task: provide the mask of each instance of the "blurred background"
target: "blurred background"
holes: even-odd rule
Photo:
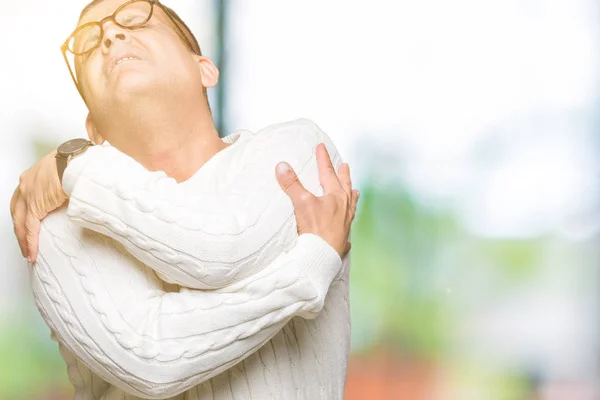
[[[352,170],[354,181],[363,194],[352,234],[353,254],[351,279],[352,353],[345,396],[349,400],[407,399],[462,400],[600,400],[600,228],[600,4],[593,0],[368,0],[240,1],[164,0],[192,27],[204,50],[221,67],[221,85],[209,94],[220,131],[225,135],[241,128],[257,130],[273,123],[304,117],[312,119],[332,137]],[[58,400],[73,398],[63,362],[31,298],[26,267],[13,234],[8,205],[20,173],[48,151],[67,139],[84,136],[85,110],[58,49],[76,25],[77,16],[87,1],[0,0],[0,139],[0,252],[6,261],[0,277],[0,400]]]

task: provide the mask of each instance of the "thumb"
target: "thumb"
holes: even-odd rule
[[[289,164],[285,162],[280,162],[276,167],[276,172],[277,180],[279,184],[282,189],[291,199],[292,203],[296,204],[300,199],[310,193],[305,189],[299,180],[296,174]]]
[[[39,219],[32,213],[28,212],[25,223],[26,238],[27,246],[27,254],[29,262],[34,262],[37,258],[39,239],[40,226],[41,224]]]

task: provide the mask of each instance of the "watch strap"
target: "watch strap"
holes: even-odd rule
[[[62,180],[63,178],[64,172],[68,164],[68,158],[58,154],[55,156],[56,160],[57,170],[60,183],[62,184]]]
[[[95,144],[87,139],[77,139],[73,139],[64,143],[57,148],[57,154],[55,155],[56,161],[57,171],[60,183],[62,184],[63,176],[66,169],[70,160],[74,157],[84,152],[90,147]]]

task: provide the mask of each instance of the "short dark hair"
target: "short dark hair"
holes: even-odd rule
[[[193,52],[198,55],[202,55],[201,49],[197,39],[185,22],[181,18],[174,10],[161,3],[161,4],[173,18],[181,30],[182,30],[192,47]],[[105,0],[94,0],[86,6],[82,11],[79,19],[81,20],[86,13],[91,9]]]

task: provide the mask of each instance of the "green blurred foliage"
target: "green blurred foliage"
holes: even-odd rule
[[[399,182],[395,184],[377,184],[375,179],[367,179],[361,190],[360,205],[352,232],[351,298],[353,329],[353,345],[356,351],[364,351],[375,348],[391,346],[411,355],[426,359],[438,359],[448,352],[452,335],[460,320],[455,301],[450,298],[450,283],[462,285],[463,296],[478,296],[477,288],[472,286],[470,281],[487,270],[494,271],[494,286],[499,293],[519,285],[525,285],[535,279],[542,262],[541,255],[548,242],[544,239],[524,239],[520,240],[488,239],[474,236],[456,219],[454,210],[426,205]]]
[[[532,239],[523,239],[519,240],[513,239],[478,239],[476,245],[480,258],[488,262],[492,263],[493,267],[501,270],[506,281],[510,285],[518,284],[535,278],[535,274],[542,261],[543,250],[547,244],[547,240],[543,238],[534,238]]]
[[[429,357],[435,356],[444,346],[444,332],[450,323],[448,311],[430,283],[434,280],[436,251],[431,251],[457,230],[450,215],[438,215],[433,211],[424,209],[408,192],[398,187],[379,188],[373,185],[366,185],[361,191],[360,207],[352,232],[353,247],[351,281],[351,295],[353,318],[354,343],[359,348],[388,343],[400,345],[405,350]]]
[[[535,399],[535,393],[536,389],[530,377],[522,371],[510,369],[493,369],[480,364],[467,363],[463,363],[459,365],[453,365],[450,374],[447,378],[453,382],[453,388],[451,392],[447,393],[448,399],[475,399],[498,400],[528,400]]]
[[[42,329],[35,323],[40,321],[32,315],[22,320],[20,319],[9,325],[0,326],[0,354],[2,354],[2,361],[0,365],[0,399],[14,400],[25,399],[35,399],[38,392],[58,391],[65,392],[69,385],[66,374],[66,367],[58,352],[58,346],[50,340],[47,329]]]

